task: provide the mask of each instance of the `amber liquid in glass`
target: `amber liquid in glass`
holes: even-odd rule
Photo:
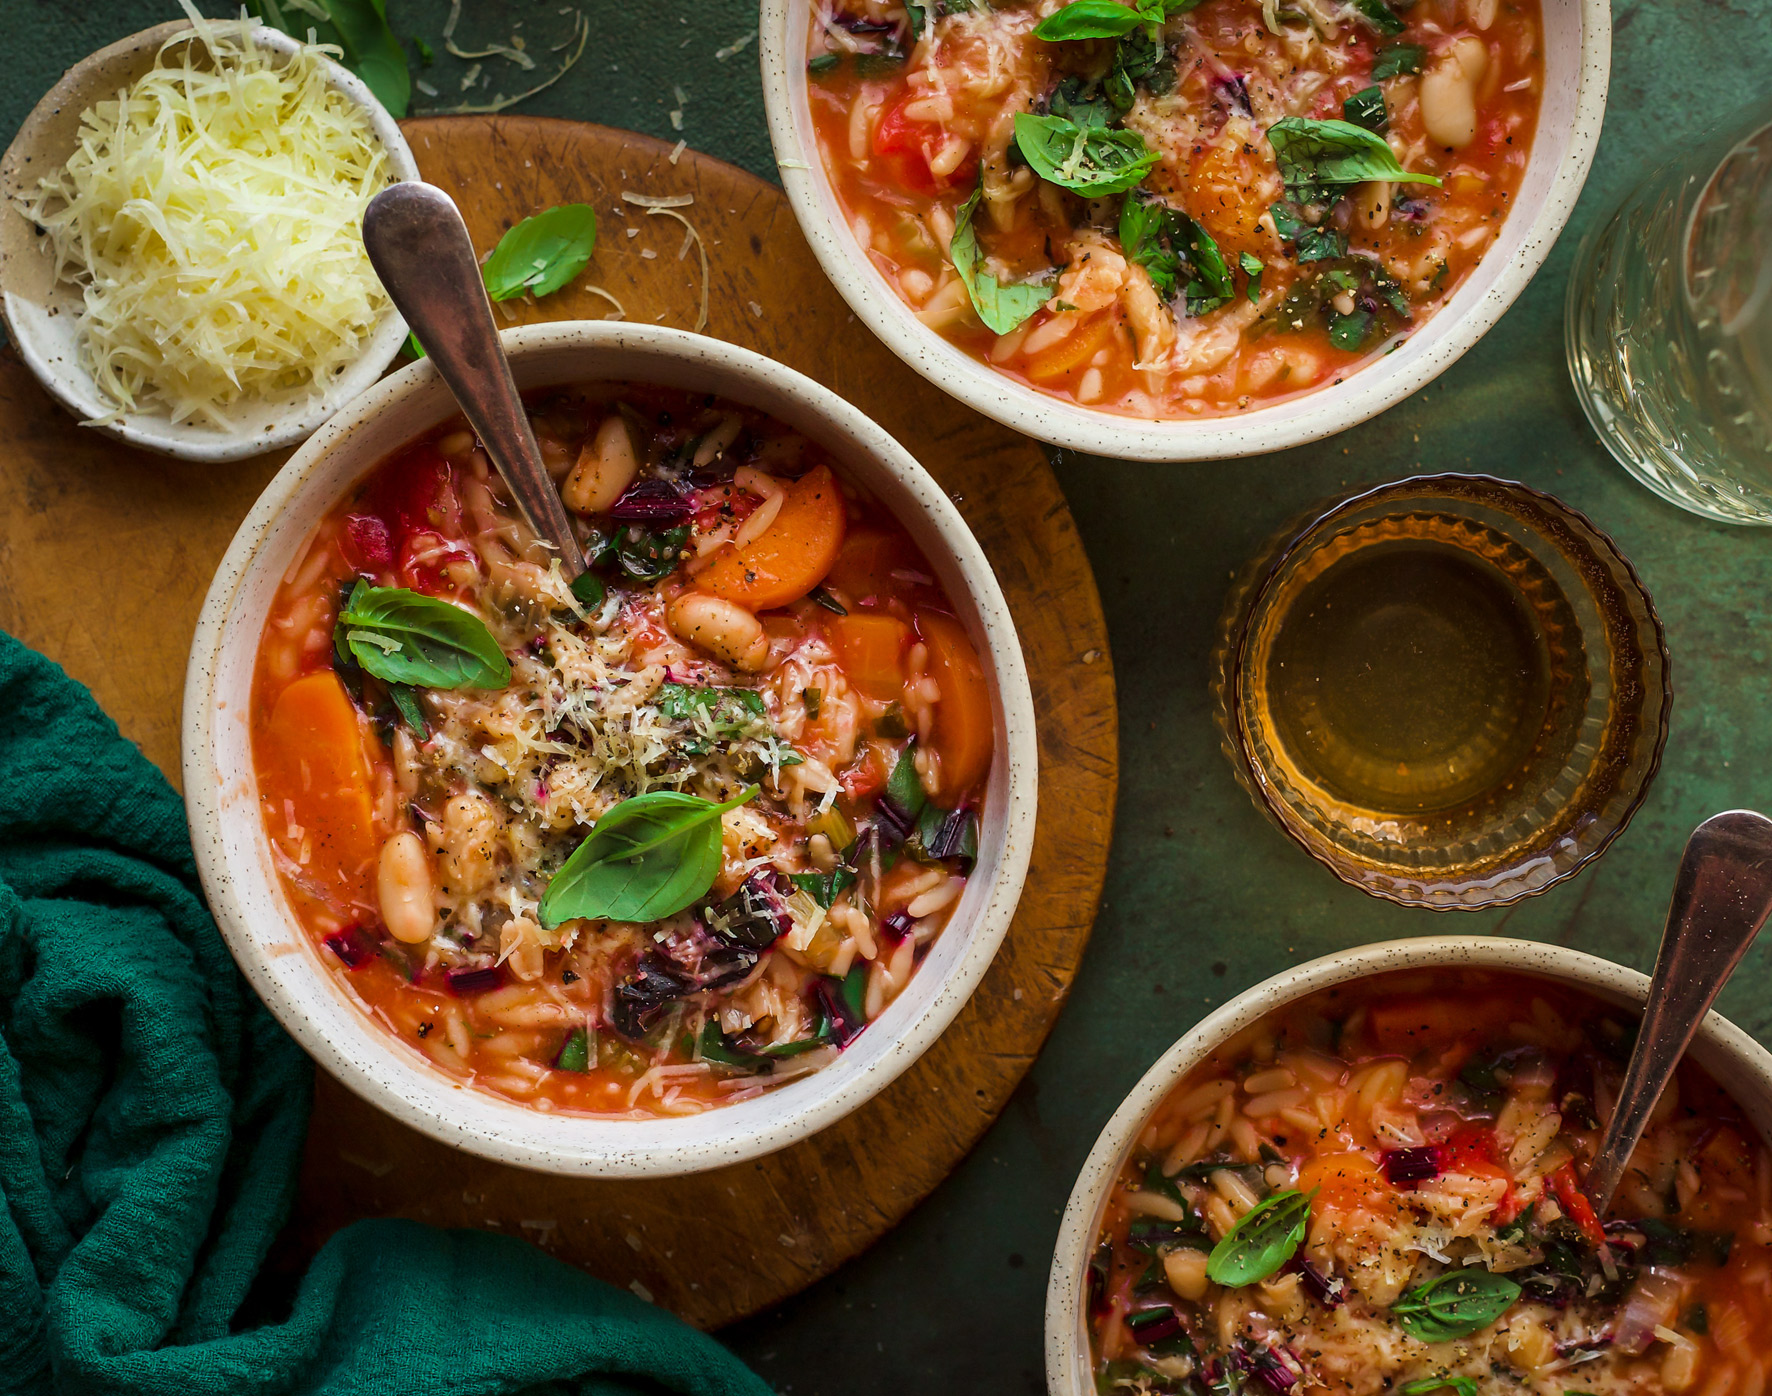
[[[1560,689],[1553,649],[1564,641],[1555,611],[1568,609],[1561,592],[1547,575],[1519,576],[1526,558],[1499,556],[1470,525],[1449,528],[1444,515],[1392,520],[1381,536],[1345,536],[1327,550],[1320,566],[1300,570],[1275,602],[1275,625],[1257,674],[1275,739],[1300,776],[1340,802],[1381,815],[1433,815],[1482,806],[1515,786],[1547,756],[1563,757],[1574,732],[1558,733],[1558,712],[1571,709]]]

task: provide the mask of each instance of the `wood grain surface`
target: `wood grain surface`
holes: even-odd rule
[[[979,992],[933,1049],[868,1106],[809,1141],[747,1165],[660,1181],[578,1181],[518,1170],[459,1153],[392,1122],[322,1074],[287,1254],[295,1259],[356,1218],[387,1215],[508,1231],[710,1328],[759,1310],[801,1289],[877,1239],[938,1184],[980,1138],[1028,1068],[1063,1004],[1096,913],[1106,866],[1117,782],[1116,694],[1099,596],[1063,495],[1037,446],[955,403],[902,365],[859,324],[825,279],[778,190],[726,164],[643,137],[576,122],[506,117],[416,120],[404,126],[425,177],[454,194],[482,253],[518,218],[560,202],[590,202],[600,217],[599,249],[580,282],[542,302],[500,306],[508,323],[607,316],[618,302],[628,319],[694,327],[702,295],[701,262],[682,222],[623,201],[622,193],[695,196],[681,211],[700,234],[709,262],[707,333],[756,349],[829,385],[889,429],[950,492],[998,572],[1024,647],[1040,724],[1040,816],[1028,883],[1012,930]],[[0,625],[65,665],[174,781],[185,656],[204,591],[234,529],[283,457],[224,467],[188,466],[131,451],[76,425],[42,392],[10,350],[0,355],[0,489]]]

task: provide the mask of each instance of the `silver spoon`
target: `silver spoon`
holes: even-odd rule
[[[583,573],[584,561],[558,493],[543,464],[540,451],[499,340],[481,271],[459,210],[446,192],[424,182],[398,182],[369,201],[362,228],[366,250],[381,282],[444,379],[538,537],[556,551],[568,581]]]
[[[1586,1191],[1598,1214],[1605,1215],[1630,1157],[1645,1130],[1650,1115],[1714,999],[1739,964],[1772,911],[1772,820],[1753,811],[1739,810],[1717,814],[1696,827],[1684,851],[1643,1016],[1618,1099],[1595,1160],[1587,1172]]]

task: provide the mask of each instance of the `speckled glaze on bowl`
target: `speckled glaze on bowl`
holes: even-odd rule
[[[780,177],[801,228],[829,277],[860,320],[906,363],[952,396],[1011,428],[1059,446],[1128,460],[1174,462],[1222,459],[1274,451],[1315,441],[1367,420],[1427,384],[1464,354],[1494,325],[1539,269],[1571,213],[1587,175],[1600,131],[1609,80],[1611,21],[1608,0],[1544,0],[1544,90],[1537,133],[1518,196],[1485,257],[1441,309],[1400,347],[1330,385],[1238,415],[1154,422],[1098,410],[1043,393],[993,370],[923,325],[877,271],[850,231],[820,160],[807,93],[808,0],[762,0],[759,39],[766,112]]]
[[[80,420],[95,418],[111,410],[77,353],[77,319],[83,303],[80,289],[56,281],[54,260],[32,222],[20,211],[19,201],[36,191],[39,180],[64,164],[78,137],[81,113],[146,73],[164,43],[193,27],[185,19],[147,29],[96,52],[71,68],[29,114],[0,161],[0,304],[13,345],[44,387]],[[378,379],[398,355],[408,327],[389,304],[361,353],[329,392],[310,401],[273,405],[244,400],[235,407],[239,428],[228,432],[200,422],[173,423],[164,410],[132,412],[97,427],[130,445],[187,460],[220,464],[299,443],[344,404]],[[329,83],[363,110],[388,157],[394,180],[419,179],[417,164],[394,119],[359,79],[338,64],[328,61]],[[301,45],[276,30],[259,26],[251,35],[259,47],[292,56]]]
[[[1595,956],[1556,945],[1492,937],[1438,936],[1378,943],[1332,954],[1287,971],[1251,988],[1210,1014],[1169,1049],[1144,1075],[1107,1122],[1079,1173],[1063,1218],[1049,1276],[1045,1323],[1046,1372],[1049,1396],[1095,1396],[1084,1297],[1088,1260],[1105,1212],[1108,1194],[1146,1121],[1169,1092],[1223,1042],[1280,1007],[1322,989],[1388,971],[1465,966],[1533,975],[1573,985],[1615,1004],[1641,1008],[1650,983],[1646,975]],[[1741,1105],[1760,1134],[1772,1139],[1772,1054],[1737,1026],[1713,1011],[1704,1019],[1690,1052]]]
[[[414,1129],[482,1156],[543,1171],[596,1176],[668,1176],[732,1164],[782,1148],[840,1119],[879,1092],[936,1040],[979,984],[1008,928],[1023,886],[1036,821],[1037,757],[1032,696],[1012,620],[990,566],[950,499],[907,451],[857,409],[810,380],[745,349],[680,330],[615,322],[565,322],[506,331],[502,338],[520,388],[599,380],[637,382],[716,393],[765,411],[820,445],[905,526],[925,553],[992,676],[996,751],[987,789],[978,863],[952,919],[903,993],[830,1067],[756,1098],[691,1116],[634,1121],[549,1114],[466,1087],[377,1024],[322,962],[285,900],[261,821],[248,732],[250,689],[258,640],[275,590],[314,527],[353,483],[393,451],[457,413],[455,402],[428,360],[408,365],[341,410],[279,472],[237,532],[204,603],[186,675],[181,764],[194,847],[206,895],[236,960],[277,1018],[322,1066],[367,1100]]]

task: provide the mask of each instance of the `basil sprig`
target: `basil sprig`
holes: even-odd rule
[[[1294,1189],[1273,1194],[1243,1216],[1220,1240],[1208,1256],[1207,1275],[1213,1282],[1232,1287],[1250,1285],[1272,1274],[1293,1257],[1304,1239],[1315,1190],[1307,1195]]]
[[[1024,322],[1052,297],[1055,288],[1050,284],[1003,284],[983,268],[983,256],[974,226],[974,216],[982,195],[982,188],[975,191],[957,211],[954,231],[950,241],[949,256],[982,322],[996,334],[1006,334]]]
[[[388,24],[384,0],[246,0],[249,13],[267,25],[304,42],[312,35],[315,42],[339,47],[343,65],[358,76],[394,118],[407,116],[412,89],[406,54]]]
[[[592,830],[550,880],[537,911],[543,926],[551,928],[578,917],[643,923],[660,920],[684,909],[708,892],[721,868],[722,814],[751,800],[758,790],[754,786],[721,805],[681,791],[652,791],[619,802],[597,820]]]
[[[1195,9],[1204,0],[1135,0],[1129,5],[1113,0],[1073,0],[1069,4],[1042,20],[1033,31],[1034,37],[1050,41],[1068,41],[1123,37],[1142,25],[1151,31],[1158,30],[1168,16]]]
[[[1079,124],[1060,116],[1017,113],[1014,119],[1014,141],[1038,176],[1090,198],[1128,191],[1138,185],[1158,162],[1160,154],[1149,149],[1138,132]]]
[[[1321,199],[1327,186],[1355,184],[1375,180],[1441,185],[1439,177],[1405,171],[1383,137],[1375,132],[1342,120],[1286,117],[1269,127],[1267,134],[1288,194],[1299,200]]]
[[[483,266],[483,278],[489,296],[494,302],[510,299],[527,292],[539,297],[561,289],[582,271],[594,251],[598,222],[593,208],[585,204],[558,205],[520,221],[503,235]]]
[[[1231,270],[1221,249],[1202,225],[1181,212],[1134,192],[1122,204],[1118,235],[1124,255],[1145,268],[1157,292],[1166,298],[1175,292],[1183,269],[1192,273],[1183,288],[1188,315],[1200,316],[1232,299],[1235,293]],[[1251,301],[1258,297],[1262,261],[1245,252],[1238,263],[1251,280]]]
[[[1406,1333],[1425,1343],[1439,1343],[1466,1337],[1493,1323],[1522,1295],[1521,1285],[1506,1277],[1480,1268],[1448,1273],[1404,1293],[1389,1310]]]
[[[348,654],[366,671],[385,682],[429,688],[504,688],[512,679],[509,662],[485,624],[470,613],[445,601],[401,588],[380,588],[359,580],[340,612],[335,627],[335,646],[341,657]]]

